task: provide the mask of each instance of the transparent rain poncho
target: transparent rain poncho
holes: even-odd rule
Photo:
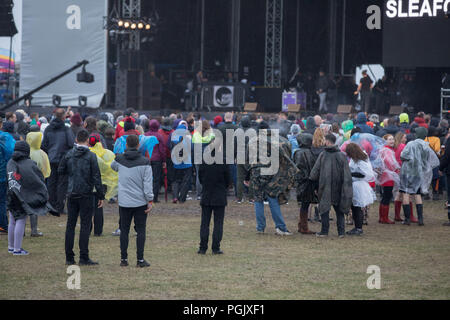
[[[386,142],[383,138],[367,133],[356,133],[347,141],[342,145],[341,149],[344,153],[347,144],[352,142],[358,144],[366,153],[369,157],[375,176],[375,181],[377,185],[382,185],[389,181],[394,181],[394,185],[399,186],[399,176],[398,174],[400,166],[396,160],[394,151],[386,147]]]
[[[359,173],[365,176],[363,178],[353,177],[352,178],[353,196],[352,200],[353,206],[363,208],[372,204],[376,200],[376,196],[374,190],[370,187],[369,182],[375,181],[375,175],[370,162],[361,160],[356,162],[354,160],[350,160],[349,166],[352,173]]]
[[[95,153],[97,156],[98,163],[101,175],[102,184],[107,186],[107,191],[105,195],[105,199],[110,199],[115,197],[118,193],[118,173],[111,169],[111,164],[115,158],[115,154],[109,150],[103,148],[101,142],[97,142],[94,147],[90,147],[91,152]]]
[[[420,187],[422,194],[427,194],[432,179],[433,173],[432,174],[433,169],[439,166],[439,159],[433,150],[429,147],[429,143],[421,139],[417,139],[408,143],[402,152],[400,156],[402,160],[402,166],[400,176],[400,190],[410,194],[416,194]]]
[[[44,151],[40,149],[41,147],[42,138],[43,134],[40,132],[29,132],[26,137],[26,141],[30,147],[30,158],[35,162],[45,178],[49,177],[51,173],[51,169],[49,161],[48,156]]]

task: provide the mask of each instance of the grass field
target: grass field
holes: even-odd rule
[[[139,269],[135,267],[135,238],[131,232],[129,252],[130,267],[120,267],[119,238],[111,235],[118,223],[118,210],[116,206],[106,205],[104,236],[90,238],[90,254],[92,259],[100,262],[99,266],[81,268],[81,290],[69,290],[66,285],[67,277],[64,250],[64,239],[66,216],[40,218],[39,227],[45,236],[41,238],[31,238],[28,222],[23,247],[31,252],[29,256],[13,256],[7,253],[7,236],[0,236],[0,299],[261,299],[450,299],[450,229],[441,225],[447,218],[442,202],[424,202],[425,226],[378,225],[378,203],[373,207],[363,237],[346,237],[338,240],[335,220],[331,222],[329,237],[324,239],[297,233],[298,206],[293,201],[282,208],[288,227],[295,235],[288,237],[276,236],[268,205],[266,211],[268,226],[264,235],[256,234],[253,205],[232,203],[227,207],[222,245],[224,256],[213,256],[209,250],[204,257],[196,253],[199,241],[200,209],[198,201],[189,201],[183,205],[159,203],[148,218],[145,257],[151,264],[150,268]],[[381,271],[381,290],[369,290],[365,284],[369,276],[366,272],[369,265],[378,265]],[[319,231],[320,224],[314,223],[309,226],[314,231]],[[78,257],[78,235],[74,250]]]

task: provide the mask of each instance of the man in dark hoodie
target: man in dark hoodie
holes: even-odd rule
[[[365,113],[363,112],[357,113],[356,124],[355,126],[360,128],[362,133],[367,133],[374,134],[373,129],[368,125],[367,124],[367,118]]]
[[[26,135],[27,135],[30,130],[30,125],[24,121],[25,118],[22,112],[16,112],[16,119],[17,119],[14,127],[16,132],[25,140]]]
[[[51,168],[51,174],[47,181],[47,185],[49,193],[49,202],[60,214],[63,213],[65,204],[65,199],[67,191],[67,176],[58,172],[58,167],[61,160],[68,151],[73,148],[74,142],[74,138],[73,133],[70,127],[66,127],[64,122],[66,113],[64,109],[58,108],[55,112],[55,118],[44,131],[44,136],[41,148],[48,155]]]
[[[336,213],[338,234],[341,239],[345,234],[345,220],[344,215],[349,212],[352,204],[353,191],[352,184],[352,178],[348,162],[345,155],[335,146],[336,138],[333,134],[329,134],[325,137],[326,141],[326,148],[319,156],[310,174],[310,180],[318,182],[319,214],[321,215],[322,227],[322,231],[316,234],[319,238],[328,236],[329,228],[329,212],[332,205]]]
[[[308,134],[314,135],[314,133],[317,127],[315,121],[315,119],[313,117],[309,116],[306,121],[306,130],[303,131],[306,133],[310,133]]]
[[[89,133],[83,129],[77,135],[76,144],[62,159],[58,169],[58,174],[68,176],[68,215],[65,239],[66,265],[70,265],[75,264],[73,248],[74,244],[75,229],[79,215],[81,225],[79,242],[80,252],[80,265],[95,265],[99,263],[90,260],[88,247],[95,205],[99,208],[103,207],[104,193],[100,171],[98,166],[97,157],[89,148]],[[94,203],[95,196],[99,199],[98,203]],[[94,189],[95,187],[96,195],[94,195]]]

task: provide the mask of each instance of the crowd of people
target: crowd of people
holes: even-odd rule
[[[199,254],[205,254],[208,249],[209,227],[213,214],[212,254],[223,254],[220,245],[223,234],[223,224],[228,197],[234,197],[237,204],[250,201],[254,206],[257,233],[263,234],[266,228],[265,203],[269,206],[275,226],[275,233],[281,236],[291,236],[283,216],[281,206],[289,201],[291,191],[295,191],[299,209],[298,233],[327,237],[329,233],[331,208],[335,210],[338,237],[362,235],[369,211],[380,193],[379,223],[388,224],[400,222],[408,226],[412,223],[424,226],[423,197],[434,200],[439,200],[450,185],[450,134],[448,122],[420,112],[411,120],[407,113],[381,119],[379,115],[361,112],[342,119],[333,114],[301,117],[284,113],[263,115],[226,113],[208,121],[201,113],[152,117],[129,109],[112,113],[101,112],[94,116],[77,113],[69,109],[58,108],[50,115],[28,114],[21,110],[0,115],[0,232],[8,235],[8,251],[15,255],[28,255],[22,247],[26,221],[30,217],[31,237],[43,236],[38,227],[38,217],[49,213],[56,216],[67,215],[65,242],[66,264],[75,264],[74,239],[77,221],[80,216],[80,265],[95,265],[88,248],[90,235],[103,236],[103,201],[119,205],[118,227],[112,234],[120,237],[121,266],[128,266],[127,252],[131,222],[134,218],[137,237],[137,267],[146,267],[150,265],[144,258],[145,235],[147,216],[155,202],[162,202],[161,195],[175,204],[182,204],[193,199],[188,192],[194,190],[201,207],[201,218]],[[263,144],[278,155],[276,172],[266,174],[271,165],[254,148]],[[212,155],[223,154],[221,160],[195,162],[193,150],[197,148]],[[312,233],[307,223],[313,220],[321,222],[321,231]],[[394,220],[389,219],[390,203],[394,202]],[[447,201],[448,222],[443,224],[450,227],[450,205]],[[345,224],[355,226],[345,233]],[[244,133],[244,139],[239,140],[238,133]],[[252,129],[257,135],[246,135]],[[414,216],[413,199],[417,217]]]

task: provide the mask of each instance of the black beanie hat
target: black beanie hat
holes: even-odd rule
[[[17,141],[14,148],[14,151],[19,151],[23,153],[24,153],[29,156],[30,152],[30,147],[26,141]]]
[[[130,130],[134,130],[135,128],[135,123],[131,121],[127,121],[125,122],[124,123],[124,130],[125,132]]]

